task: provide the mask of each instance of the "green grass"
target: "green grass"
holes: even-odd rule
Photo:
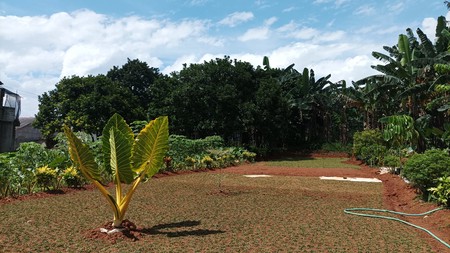
[[[432,252],[423,235],[410,228],[390,221],[351,216],[343,213],[343,209],[351,207],[363,207],[382,208],[382,184],[318,180],[314,178],[276,176],[271,178],[247,178],[240,175],[221,173],[196,173],[151,180],[138,189],[132,201],[127,217],[143,229],[144,236],[139,241],[121,240],[113,244],[97,239],[86,239],[85,232],[101,225],[112,218],[111,212],[98,191],[85,191],[71,194],[0,205],[1,226],[0,235],[0,252]]]
[[[301,157],[289,157],[277,160],[265,162],[265,165],[272,166],[290,167],[305,168],[346,168],[359,169],[359,166],[343,163],[345,161],[349,158],[323,158]]]

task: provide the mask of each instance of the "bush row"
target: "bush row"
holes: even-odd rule
[[[45,190],[56,190],[63,186],[72,187],[81,187],[87,182],[81,175],[79,171],[73,167],[68,151],[66,138],[61,134],[56,137],[58,144],[52,149],[46,149],[42,145],[35,143],[22,143],[16,152],[4,153],[0,154],[0,197],[15,196],[32,193]],[[203,139],[195,140],[189,139],[183,136],[173,135],[169,137],[170,148],[164,160],[164,167],[159,171],[172,171],[206,169],[223,168],[239,164],[243,162],[253,162],[256,154],[239,147],[225,147],[223,139],[218,136],[207,137]],[[100,140],[92,140],[91,136],[83,133],[77,133],[77,136],[93,150],[96,156],[95,159],[99,164],[103,164]],[[104,174],[105,182],[113,180]]]
[[[388,144],[383,140],[382,133],[378,130],[365,130],[354,134],[353,155],[358,159],[371,166],[384,166],[392,168],[396,172],[400,171],[401,176],[408,180],[415,187],[420,190],[423,198],[430,200],[432,199],[441,204],[449,205],[450,191],[450,161],[449,150],[445,149],[430,149],[421,154],[413,152],[409,146],[399,150],[390,149]]]

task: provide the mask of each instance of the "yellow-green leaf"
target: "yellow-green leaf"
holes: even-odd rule
[[[105,167],[106,171],[111,172],[110,161],[111,154],[110,139],[110,131],[112,128],[116,129],[124,135],[126,139],[131,147],[134,139],[134,135],[131,129],[126,122],[120,115],[116,113],[109,119],[103,130],[102,135],[102,149],[104,157]]]
[[[169,134],[168,127],[168,116],[161,116],[150,122],[144,127],[138,135],[133,145],[132,158],[133,170],[140,174],[143,173],[150,177],[157,173],[163,163],[163,158],[167,151],[168,147],[168,138]]]
[[[134,180],[135,174],[131,169],[131,151],[132,145],[127,139],[126,132],[125,134],[121,132],[116,128],[112,127],[110,130],[109,138],[110,150],[110,162],[111,170],[113,174],[116,184],[123,183],[129,184]]]
[[[82,143],[81,140],[76,137],[69,127],[65,126],[64,131],[66,135],[68,140],[69,150],[70,155],[74,163],[75,167],[81,171],[86,178],[93,181],[101,181],[101,171],[95,161],[94,157],[90,151],[88,146]]]

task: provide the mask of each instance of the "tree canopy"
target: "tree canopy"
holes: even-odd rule
[[[385,53],[373,52],[372,55],[383,63],[371,67],[380,73],[348,84],[344,81],[331,82],[331,76],[317,77],[314,70],[306,68],[298,70],[293,64],[284,68],[272,68],[268,57],[261,58],[262,67],[225,56],[200,63],[186,65],[179,71],[166,76],[139,59],[129,60],[121,67],[115,66],[104,75],[82,77],[74,76],[64,78],[57,83],[55,89],[45,93],[39,97],[40,104],[35,125],[48,137],[61,130],[63,124],[68,123],[76,129],[98,135],[109,117],[118,112],[129,122],[147,120],[162,115],[169,115],[172,133],[194,138],[201,138],[211,135],[220,135],[229,143],[260,148],[287,148],[314,147],[326,142],[337,142],[348,143],[356,131],[383,127],[381,118],[394,115],[407,115],[412,119],[419,135],[418,146],[423,149],[429,146],[443,147],[450,144],[449,100],[450,62],[449,46],[450,32],[444,17],[439,17],[436,28],[436,39],[433,43],[423,31],[407,29],[405,34],[399,34],[397,45],[384,47]]]

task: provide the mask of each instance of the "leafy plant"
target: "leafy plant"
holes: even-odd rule
[[[420,189],[422,193],[426,194],[428,188],[437,186],[438,178],[443,177],[450,176],[450,157],[447,150],[433,149],[425,151],[426,152],[422,154],[416,154],[409,158],[406,162],[402,170],[402,175],[412,182],[412,184]]]
[[[359,159],[370,165],[378,165],[382,160],[385,154],[387,149],[384,144],[381,132],[378,130],[375,129],[371,130],[365,130],[360,132],[356,132],[354,135],[353,150],[353,154]]]
[[[400,167],[401,163],[401,158],[395,155],[389,154],[385,156],[383,160],[383,165],[387,167],[393,168],[397,168]]]
[[[49,190],[51,186],[55,187],[57,184],[57,180],[58,174],[56,170],[51,168],[47,166],[43,166],[36,169],[36,181],[37,185],[48,190]]]
[[[213,164],[214,160],[208,155],[207,155],[202,158],[201,163],[204,167],[209,169],[213,168]]]
[[[194,168],[195,170],[195,167],[197,160],[194,158],[189,156],[185,158],[185,165],[191,168]]]
[[[244,159],[250,162],[254,162],[256,155],[256,153],[248,151],[244,151],[242,154],[243,158]]]
[[[450,198],[450,177],[448,176],[446,177],[441,177],[437,180],[438,182],[437,186],[429,188],[428,190],[431,194],[430,197],[438,202],[438,203],[448,207],[450,204],[449,200]]]
[[[93,155],[87,145],[82,143],[73,133],[68,126],[64,126],[64,131],[67,137],[69,144],[69,152],[76,168],[81,171],[83,175],[97,187],[110,205],[114,214],[113,223],[113,227],[121,227],[131,199],[138,185],[144,180],[153,176],[163,166],[163,158],[167,151],[168,147],[168,119],[166,116],[157,118],[149,122],[135,138],[132,130],[120,115],[114,114],[109,120],[103,129],[102,142],[102,146],[105,159],[105,170],[113,176],[115,185],[115,199],[112,195],[102,184],[102,170],[95,161]],[[122,192],[122,183],[131,185],[126,193]]]
[[[81,187],[84,183],[84,181],[78,170],[76,170],[73,166],[68,168],[67,168],[63,171],[62,176],[62,178],[69,187]]]

